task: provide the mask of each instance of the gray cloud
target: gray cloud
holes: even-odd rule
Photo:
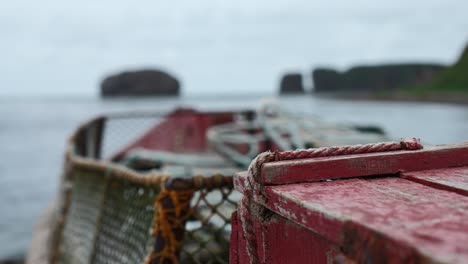
[[[308,71],[316,65],[330,65],[344,68],[356,63],[375,63],[383,61],[411,60],[452,62],[467,40],[468,19],[465,13],[468,8],[468,2],[463,0],[373,1],[369,0],[351,1],[309,1],[305,0],[283,1],[227,1],[213,0],[200,2],[194,1],[138,1],[83,1],[68,2],[56,0],[28,1],[3,2],[0,12],[0,54],[6,63],[0,64],[0,94],[18,93],[23,94],[31,93],[90,94],[96,93],[96,87],[103,74],[128,67],[136,67],[148,65],[161,65],[177,73],[183,78],[186,93],[218,91],[271,91],[276,88],[279,73],[288,69],[300,69]]]

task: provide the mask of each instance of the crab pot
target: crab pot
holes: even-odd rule
[[[173,153],[180,154],[176,159],[189,156],[212,163],[213,159],[205,136],[207,129],[212,126],[231,122],[244,112],[198,112],[190,110],[177,110],[167,115],[143,113],[115,114],[96,118],[80,126],[73,134],[68,144],[58,202],[54,211],[49,242],[39,245],[44,253],[43,262],[35,261],[29,263],[228,263],[229,249],[230,216],[240,195],[233,190],[232,173],[230,167],[203,168],[207,173],[195,172],[169,173],[157,171],[161,164],[143,159],[132,159],[130,163],[124,159],[132,151],[141,148],[162,153],[173,160]]]
[[[230,264],[249,263],[468,263],[468,144],[464,144],[434,146],[412,151],[397,151],[268,162],[261,164],[254,182],[248,172],[237,173],[234,178],[235,188],[243,193],[242,204],[232,215],[233,231],[231,235]]]

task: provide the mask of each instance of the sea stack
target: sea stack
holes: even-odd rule
[[[280,83],[280,94],[304,94],[305,92],[303,84],[303,78],[301,74],[299,73],[288,73],[284,75],[283,76]]]
[[[127,71],[106,77],[101,83],[101,96],[105,97],[128,96],[178,96],[180,92],[180,84],[178,80],[168,73],[160,70],[148,69],[147,70]]]

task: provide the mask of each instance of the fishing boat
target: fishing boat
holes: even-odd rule
[[[424,146],[416,139],[408,139],[398,142],[318,148],[273,153],[267,152],[258,155],[247,171],[238,173],[234,176],[235,188],[243,194],[242,202],[233,215],[230,264],[251,263],[450,263],[468,263],[468,143],[450,145]]]
[[[233,189],[233,173],[246,169],[251,160],[264,151],[282,151],[347,143],[364,143],[381,141],[387,137],[377,128],[328,123],[317,119],[298,116],[276,109],[270,105],[257,110],[206,112],[189,109],[178,109],[168,114],[140,113],[116,114],[98,117],[80,126],[71,137],[68,143],[58,197],[37,228],[26,263],[229,263],[229,244],[231,229],[231,214],[237,207],[241,194]]]

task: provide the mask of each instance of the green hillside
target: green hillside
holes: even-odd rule
[[[422,85],[415,87],[411,90],[418,93],[430,92],[442,93],[446,92],[453,93],[468,93],[468,44],[463,51],[460,57],[456,63],[442,72],[440,74],[434,81],[428,84]]]

